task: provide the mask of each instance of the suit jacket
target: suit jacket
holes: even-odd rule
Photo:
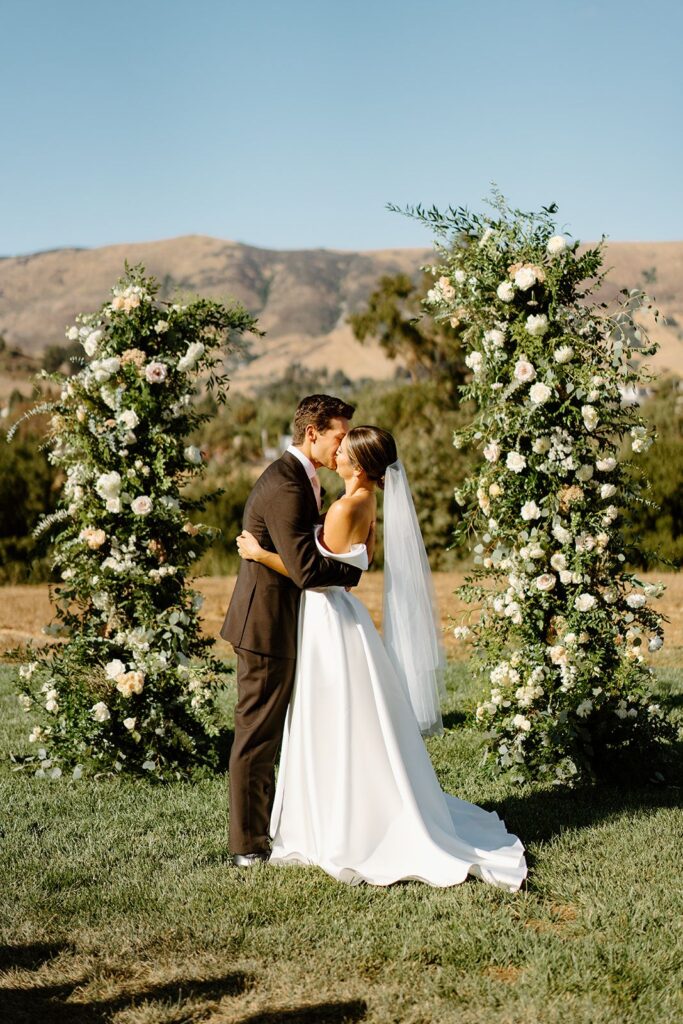
[[[295,456],[285,452],[282,457],[269,466],[256,483],[245,505],[243,523],[263,547],[280,555],[289,573],[286,577],[254,561],[242,560],[235,588],[220,635],[237,648],[275,657],[296,658],[299,598],[302,589],[339,585],[354,586],[359,582],[361,570],[326,558],[319,553],[314,537],[314,526],[320,520],[316,500],[304,466]]]

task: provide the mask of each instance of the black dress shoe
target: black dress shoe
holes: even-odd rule
[[[251,853],[247,854],[234,854],[232,857],[232,862],[234,866],[241,868],[249,868],[268,861],[269,857],[269,853]]]

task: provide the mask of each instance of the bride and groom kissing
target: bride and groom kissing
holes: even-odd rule
[[[238,548],[243,561],[221,633],[234,647],[237,658],[237,700],[230,764],[230,852],[238,868],[260,863],[317,865],[341,882],[385,885],[412,878],[436,886],[456,885],[472,875],[512,892],[519,888],[526,874],[523,846],[496,814],[442,792],[421,736],[442,732],[440,701],[444,665],[430,571],[407,479],[391,433],[374,426],[350,427],[353,406],[328,395],[313,395],[301,400],[294,414],[292,444],[258,479],[246,504]],[[384,598],[382,638],[361,601],[352,592],[374,556],[377,489],[384,489]],[[322,493],[316,470],[323,466],[338,473],[346,489],[321,518]],[[280,762],[275,785],[275,763],[280,750]]]

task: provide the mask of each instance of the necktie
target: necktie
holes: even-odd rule
[[[321,493],[321,486],[319,478],[315,473],[310,479],[313,490],[316,499],[317,507],[320,512],[322,504]]]

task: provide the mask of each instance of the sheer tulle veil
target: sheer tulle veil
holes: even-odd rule
[[[442,645],[432,577],[406,474],[402,462],[398,460],[386,468],[384,498],[384,594],[382,631],[385,647],[395,669],[406,690],[423,736],[443,733],[440,699],[445,693],[444,680],[445,658]]]

